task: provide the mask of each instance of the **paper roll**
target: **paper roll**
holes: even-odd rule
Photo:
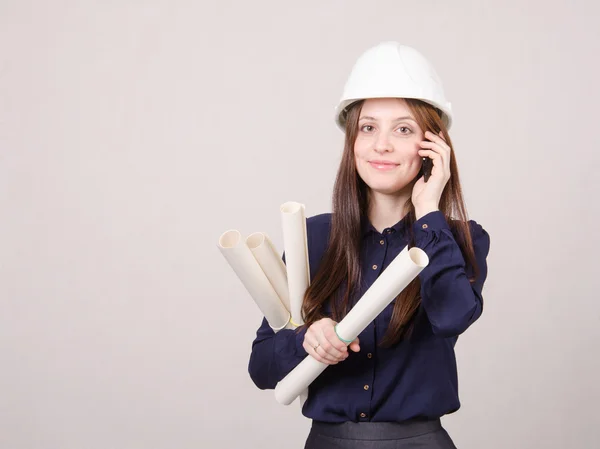
[[[242,239],[240,232],[236,230],[229,230],[222,234],[219,240],[218,245],[219,249],[229,264],[243,284],[267,320],[272,329],[276,332],[284,328],[289,327],[289,322],[290,314],[282,302],[248,246]]]
[[[310,283],[310,276],[308,252],[305,207],[304,205],[296,202],[286,202],[280,208],[283,228],[284,246],[287,270],[287,274],[289,293],[290,310],[293,322],[299,325],[303,324],[302,311],[302,306],[304,295]]]
[[[266,233],[261,232],[257,232],[250,235],[246,240],[247,247],[249,247],[258,263],[276,292],[281,301],[288,311],[291,311],[290,306],[288,285],[286,267],[272,242]]]
[[[386,306],[428,265],[429,259],[425,252],[419,248],[414,247],[409,250],[406,246],[380,275],[350,311],[336,326],[337,333],[344,340],[353,341]],[[320,362],[309,355],[284,378],[278,384],[275,389],[276,400],[281,404],[288,405],[297,397],[326,369],[328,365]]]

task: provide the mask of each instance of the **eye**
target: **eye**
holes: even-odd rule
[[[402,126],[397,129],[403,134],[407,134],[412,132],[413,131],[409,128],[405,126]]]
[[[371,128],[371,130],[365,132],[370,132],[373,128],[373,126],[371,125],[363,125],[360,129],[361,131],[365,131],[365,128]]]

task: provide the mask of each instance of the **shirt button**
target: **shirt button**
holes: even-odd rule
[[[385,241],[384,240],[380,240],[380,245],[384,245]]]
[[[369,389],[369,385],[364,385],[364,390],[368,390]]]
[[[368,353],[367,356],[369,359],[372,358],[372,353]]]
[[[422,229],[427,229],[428,227],[428,226],[426,223],[422,225]]]
[[[366,414],[365,413],[361,413],[360,416],[362,418],[366,418]]]
[[[373,265],[372,268],[374,270],[378,269],[377,268],[377,265]]]

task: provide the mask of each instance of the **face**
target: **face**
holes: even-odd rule
[[[384,194],[393,194],[400,191],[412,183],[420,169],[422,160],[418,153],[424,135],[404,99],[390,98],[381,99],[368,99],[364,101],[359,118],[357,138],[354,145],[355,161],[358,173],[365,183],[374,191]]]

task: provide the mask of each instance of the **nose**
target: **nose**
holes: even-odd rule
[[[393,151],[393,147],[390,140],[388,135],[384,132],[380,132],[377,137],[375,144],[374,149],[377,153],[382,154],[388,152]]]

